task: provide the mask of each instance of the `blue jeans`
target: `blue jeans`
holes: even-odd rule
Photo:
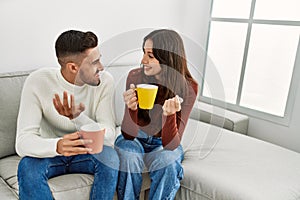
[[[49,186],[47,182],[50,178],[66,174],[77,173],[94,174],[94,180],[90,195],[90,200],[103,199],[112,200],[115,192],[118,177],[119,159],[117,153],[112,147],[104,146],[102,152],[98,154],[89,154],[72,156],[68,157],[62,156],[58,156],[51,158],[43,158],[23,157],[20,162],[18,168],[19,196],[21,200],[52,200],[53,198]]]
[[[151,200],[157,200],[174,199],[177,191],[180,186],[180,181],[183,177],[183,169],[181,165],[183,158],[183,150],[181,145],[172,151],[163,149],[161,138],[147,136],[145,132],[139,131],[138,137],[133,140],[127,140],[121,135],[115,140],[115,148],[118,153],[120,160],[120,167],[119,178],[117,188],[118,200],[138,200],[140,194],[142,183],[142,173],[146,167],[149,171],[151,182],[149,198]]]

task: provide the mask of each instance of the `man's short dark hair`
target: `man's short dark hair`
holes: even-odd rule
[[[58,59],[59,60],[65,57],[75,55],[82,53],[88,49],[96,47],[98,44],[98,40],[97,36],[93,33],[89,31],[88,32],[84,32],[75,30],[71,30],[63,32],[56,41],[55,46],[56,55]]]

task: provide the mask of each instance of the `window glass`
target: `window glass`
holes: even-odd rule
[[[256,0],[254,16],[254,19],[279,20],[300,21],[300,0]]]
[[[212,22],[211,25],[209,42],[208,51],[208,57],[206,65],[205,76],[207,87],[205,87],[202,95],[231,103],[236,103],[237,95],[244,52],[247,29],[248,24],[246,23],[217,22]],[[213,84],[218,83],[214,80],[219,76],[221,77],[223,93],[225,92],[225,99],[219,99],[221,96],[209,96],[212,94],[209,92],[210,88],[216,88],[216,87],[208,84]],[[216,70],[218,74],[216,74]]]
[[[212,12],[212,17],[229,18],[244,18],[248,19],[250,14],[251,5],[251,1],[253,0],[214,0]]]
[[[280,116],[284,116],[285,109],[295,60],[296,54],[300,31],[300,27],[294,26],[268,25],[258,24],[253,24],[245,73],[240,105],[246,107],[261,111]]]

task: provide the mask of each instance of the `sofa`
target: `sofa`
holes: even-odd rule
[[[217,200],[237,199],[250,200],[300,200],[300,154],[266,142],[247,136],[247,129],[249,120],[247,116],[197,101],[195,104],[186,127],[182,142],[185,154],[183,162],[184,174],[176,199]],[[16,123],[21,92],[23,84],[30,71],[1,73],[0,76],[0,163],[0,200],[18,199],[17,167],[20,159],[15,150],[15,143]],[[89,193],[93,180],[93,176],[84,174],[70,174],[53,178],[48,181],[54,198],[58,200],[76,199],[80,200],[89,199]],[[122,94],[125,89],[126,76],[131,67],[126,65],[118,65],[116,66],[107,66],[105,70],[109,71],[115,79],[115,94],[114,103],[116,112],[116,133],[120,135],[120,125],[123,117],[124,105],[122,98]],[[143,184],[140,199],[148,199],[150,180],[146,171],[143,175]]]

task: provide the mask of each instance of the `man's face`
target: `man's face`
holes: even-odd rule
[[[98,47],[97,47],[86,50],[86,52],[85,52],[87,56],[84,58],[79,68],[79,71],[77,79],[79,83],[86,84],[94,86],[96,86],[100,84],[99,72],[103,70],[103,67],[100,61],[100,59],[101,55]]]

